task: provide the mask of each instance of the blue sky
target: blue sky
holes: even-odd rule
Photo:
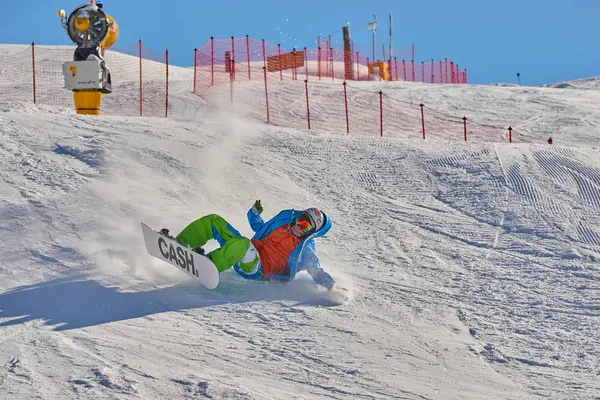
[[[600,0],[437,0],[370,2],[362,0],[246,1],[233,0],[223,1],[182,0],[164,1],[104,0],[104,7],[119,23],[121,33],[116,48],[134,44],[141,38],[147,46],[157,51],[169,49],[171,64],[189,67],[193,62],[193,48],[203,46],[211,36],[223,39],[248,35],[287,47],[316,47],[316,38],[339,30],[349,22],[353,41],[370,48],[373,35],[366,28],[375,13],[378,19],[378,47],[388,43],[388,14],[392,11],[394,19],[394,46],[416,44],[416,61],[449,58],[468,70],[470,83],[516,83],[518,71],[525,86],[600,75]],[[33,1],[3,0],[4,21],[0,28],[0,43],[71,44],[55,12],[62,8],[69,12],[85,1],[57,0]],[[341,31],[334,36],[341,46]]]

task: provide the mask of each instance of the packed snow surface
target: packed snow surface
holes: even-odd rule
[[[0,397],[9,399],[128,398],[347,399],[598,399],[600,395],[600,111],[600,90],[482,86],[440,86],[409,83],[373,83],[373,91],[383,87],[396,98],[460,115],[467,108],[482,124],[516,120],[542,139],[560,132],[558,143],[507,143],[504,139],[464,142],[443,137],[425,140],[401,134],[393,137],[308,131],[268,125],[248,116],[243,107],[222,108],[191,94],[192,70],[172,67],[170,118],[75,115],[73,108],[14,101],[0,101]],[[146,254],[139,222],[176,231],[204,214],[219,213],[244,234],[252,235],[244,214],[257,198],[262,200],[267,218],[286,208],[320,207],[331,215],[334,225],[327,237],[316,241],[322,264],[339,282],[331,292],[316,287],[304,272],[288,284],[246,281],[230,270],[223,273],[215,291],[200,287],[180,271]],[[312,106],[326,116],[330,98],[325,84],[312,98]],[[251,97],[256,83],[249,83],[237,92]]]

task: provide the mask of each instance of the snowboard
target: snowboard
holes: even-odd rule
[[[180,245],[177,241],[154,230],[142,222],[141,224],[146,248],[149,254],[174,266],[185,273],[204,286],[210,289],[216,288],[219,283],[219,274],[218,270],[212,261],[207,257],[199,254],[184,246]]]

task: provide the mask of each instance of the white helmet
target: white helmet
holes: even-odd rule
[[[315,232],[318,231],[324,226],[325,218],[324,214],[318,209],[316,208],[310,208],[305,210],[304,210],[302,214],[303,215],[307,216],[311,222],[312,226],[315,227]]]

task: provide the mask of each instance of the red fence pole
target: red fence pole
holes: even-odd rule
[[[467,141],[467,117],[465,117],[467,116],[463,117],[464,125],[464,140]]]
[[[332,79],[333,82],[334,80],[335,73],[334,68],[334,55],[333,48],[330,48],[330,64]]]
[[[283,66],[281,54],[281,47],[279,43],[278,46],[278,60],[280,72],[280,80],[283,80],[283,75],[282,70],[283,72]]]
[[[321,80],[321,57],[322,51],[320,45],[318,48],[318,79]]]
[[[432,59],[431,62],[431,82],[432,84],[435,83],[434,65],[434,59]]]
[[[33,41],[32,43],[32,72],[33,82],[32,80],[33,86],[33,101],[35,105],[36,103],[36,77],[35,58],[35,45]]]
[[[422,132],[423,138],[425,141],[426,137],[425,125],[424,116],[424,104],[420,104],[421,113],[422,125]]]
[[[348,111],[347,92],[347,85],[346,81],[343,82],[344,92],[345,111],[346,121],[347,132],[349,135],[349,115]]]
[[[194,82],[193,93],[196,94],[197,80],[197,48],[195,48],[194,51]]]
[[[165,118],[168,118],[168,114],[169,96],[169,57],[168,48],[165,53],[166,59],[166,85],[165,106]]]
[[[512,127],[509,126],[508,130],[509,132],[509,143],[512,143],[512,129],[513,131]]]
[[[369,70],[370,61],[369,57],[366,58],[367,62],[367,80],[370,81],[371,79],[371,74]]]
[[[442,61],[439,62],[440,79],[440,84],[443,84],[444,83],[443,70],[442,65]]]
[[[266,71],[267,64],[266,59],[266,48],[265,41],[266,40],[262,39],[262,43],[263,57],[263,67],[265,70]]]
[[[266,107],[266,111],[267,123],[271,122],[270,121],[269,107],[268,96],[267,77],[267,69],[264,65],[263,67],[264,75],[265,95]],[[264,39],[263,41],[263,46],[264,44]]]
[[[412,71],[412,82],[415,82],[415,65],[414,60],[411,61]]]
[[[143,114],[143,80],[142,59],[142,50],[143,44],[142,46],[142,41],[140,38],[139,43],[139,65],[140,85],[140,116],[144,115]]]
[[[295,48],[293,48],[292,53],[292,80],[297,80],[296,65],[296,52]]]
[[[232,106],[233,102],[233,87],[234,81],[233,74],[230,73],[230,103]]]
[[[308,60],[307,49],[308,48],[304,47],[304,55],[305,73],[306,79],[308,79]]]
[[[233,36],[231,37],[232,45],[231,57],[230,74],[232,80],[235,80],[235,58],[236,60],[235,51],[235,40]]]
[[[251,60],[250,56],[249,37],[249,35],[246,35],[246,43],[247,53],[248,71],[248,80],[251,80],[251,69],[250,64]]]
[[[445,79],[446,83],[450,83],[449,78],[448,64],[448,60],[446,57],[444,61],[445,75]]]
[[[215,61],[214,48],[214,37],[211,37],[211,79],[211,85],[214,85],[214,65]]]
[[[396,80],[399,80],[400,77],[398,71],[398,65],[396,57],[394,57],[394,64]]]
[[[407,77],[406,66],[405,60],[402,60],[403,70],[403,75],[404,81],[407,81]]]
[[[424,65],[424,61],[422,61],[422,83],[425,83],[424,73],[425,73]]]
[[[383,111],[382,92],[380,89],[379,93],[380,101],[380,136],[383,137]]]
[[[455,83],[460,83],[459,80],[459,65],[457,64],[455,64],[455,69],[454,73],[455,77]]]
[[[456,82],[456,74],[455,76],[456,69],[456,65],[455,63],[451,61],[450,63],[451,73],[451,80],[454,85]]]
[[[310,118],[309,96],[308,91],[308,80],[305,80],[305,86],[306,98],[307,114],[308,130],[310,130],[311,129]]]

